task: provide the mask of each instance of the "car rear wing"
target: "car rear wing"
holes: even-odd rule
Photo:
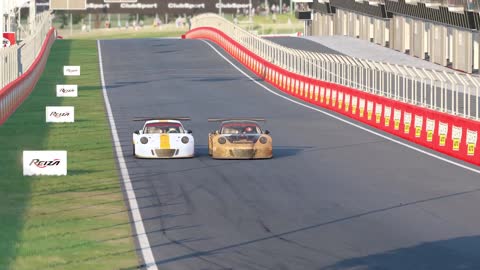
[[[160,120],[170,120],[185,121],[189,121],[192,119],[189,117],[137,117],[132,120],[133,121],[143,121]]]
[[[265,122],[267,121],[263,118],[208,118],[208,122],[216,122],[233,121],[241,121],[245,120],[250,121]]]

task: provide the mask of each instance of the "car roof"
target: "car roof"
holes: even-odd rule
[[[144,125],[146,125],[154,123],[177,123],[183,126],[181,122],[178,120],[148,120],[150,121],[146,121]]]

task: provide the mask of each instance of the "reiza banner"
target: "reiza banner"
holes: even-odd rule
[[[63,71],[64,69],[64,76],[80,76],[80,66],[64,66]]]
[[[45,175],[56,176],[67,175],[67,151],[23,151],[23,175],[28,176]]]
[[[65,123],[74,122],[74,107],[72,106],[47,106],[46,109],[46,122],[49,123]]]
[[[59,97],[78,97],[78,85],[56,85],[56,96]]]

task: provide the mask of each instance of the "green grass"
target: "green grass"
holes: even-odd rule
[[[106,269],[126,269],[135,268],[138,263],[128,215],[120,187],[120,183],[114,160],[110,132],[106,117],[100,84],[96,42],[88,40],[60,40],[54,44],[45,70],[33,93],[4,125],[0,126],[0,151],[2,158],[0,165],[0,269],[28,270],[47,269],[77,270]],[[23,149],[30,150],[68,150],[68,176],[56,177],[23,177],[21,159]],[[75,106],[76,122],[68,124],[45,124],[45,110],[46,105],[64,105]],[[55,84],[79,84],[79,98],[55,98]],[[67,65],[81,65],[82,77],[63,77],[62,66]]]

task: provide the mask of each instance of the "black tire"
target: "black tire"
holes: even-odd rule
[[[134,158],[135,156],[136,158],[135,146],[133,143],[133,149],[132,150]]]

